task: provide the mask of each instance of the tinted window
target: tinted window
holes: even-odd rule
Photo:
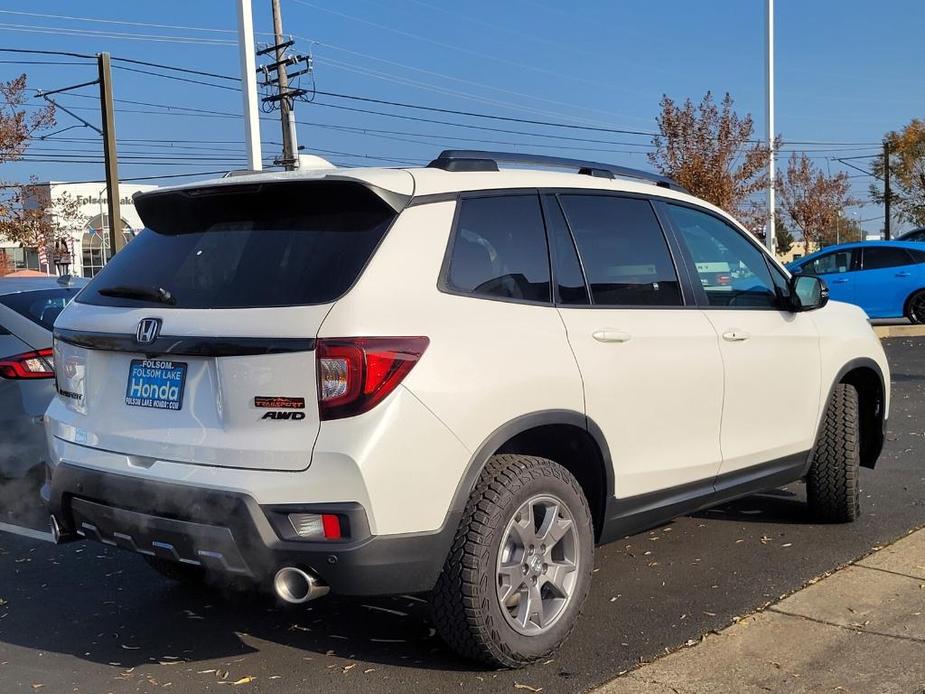
[[[904,241],[925,241],[925,229],[919,229],[906,233],[899,238]]]
[[[547,243],[538,195],[520,195],[461,199],[447,281],[451,289],[468,293],[518,300],[550,302],[550,276]]]
[[[371,192],[356,183],[302,182],[220,187],[202,194],[175,192],[138,199],[137,208],[148,227],[112,259],[81,294],[79,302],[105,305],[148,306],[152,303],[125,297],[102,296],[99,289],[121,287],[168,290],[179,308],[238,308],[318,304],[336,300],[354,283],[395,216],[395,212]]]
[[[594,304],[640,306],[654,305],[673,306],[682,304],[680,287],[667,244],[652,207],[647,200],[596,195],[561,195],[560,199],[568,222],[574,236],[589,285]]]
[[[910,264],[912,260],[904,249],[895,247],[885,247],[867,247],[863,248],[863,270],[870,270],[900,266]]]
[[[587,290],[575,246],[558,202],[555,195],[545,195],[544,200],[544,210],[546,217],[546,221],[553,247],[556,271],[556,278],[559,300],[562,305],[586,305],[590,303]]]
[[[802,272],[812,274],[828,274],[849,272],[852,268],[852,262],[853,250],[845,250],[823,255],[811,261],[802,266]]]
[[[674,224],[678,229],[693,258],[698,276],[711,306],[750,308],[777,307],[777,297],[772,279],[763,253],[736,229],[714,216],[691,208],[668,204],[668,209]]]
[[[907,249],[907,253],[909,253],[913,259],[915,263],[921,263],[925,262],[925,250],[911,250]]]
[[[0,295],[0,302],[35,323],[50,331],[57,317],[63,309],[76,295],[79,290],[75,288],[62,288],[58,289],[38,290]],[[5,331],[0,327],[0,335]]]

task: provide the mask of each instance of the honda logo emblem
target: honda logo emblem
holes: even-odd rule
[[[158,336],[160,331],[162,321],[158,318],[146,318],[139,321],[138,327],[136,333],[136,341],[141,344],[150,344],[154,342]]]

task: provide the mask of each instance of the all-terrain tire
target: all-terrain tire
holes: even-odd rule
[[[549,459],[515,454],[494,455],[486,465],[470,497],[440,577],[431,597],[432,612],[437,631],[452,649],[468,659],[505,667],[519,667],[547,656],[565,640],[574,628],[589,588],[593,564],[594,536],[588,502],[578,482],[568,470]],[[497,561],[501,543],[508,524],[522,505],[537,494],[551,494],[563,502],[571,515],[577,532],[578,557],[577,576],[570,599],[555,622],[544,633],[527,636],[514,630],[504,615],[497,591]]]
[[[859,465],[860,454],[859,411],[857,390],[849,384],[840,383],[836,385],[823,418],[819,437],[811,455],[811,464],[807,478],[807,496],[811,512],[819,520],[832,523],[853,522],[860,514]]]

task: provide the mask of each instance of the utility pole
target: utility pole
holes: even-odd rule
[[[766,115],[769,158],[768,166],[769,180],[767,200],[769,217],[766,228],[766,246],[770,252],[774,254],[776,229],[775,192],[776,179],[774,105],[774,0],[766,0]]]
[[[287,68],[286,47],[283,36],[280,0],[271,0],[274,30],[277,79],[280,98],[280,108],[282,131],[283,153],[283,164],[287,170],[292,170],[298,168],[299,161],[296,128],[292,98],[289,94]]]
[[[890,172],[890,145],[888,140],[885,140],[883,144],[884,168],[884,240],[891,240],[891,195]]]
[[[260,171],[262,167],[259,114],[258,107],[256,83],[256,65],[254,50],[254,36],[251,0],[238,0],[238,20],[241,81],[245,127],[245,137],[250,171]]]
[[[98,53],[98,65],[102,128],[108,209],[110,258],[125,246],[125,242],[122,230],[120,203],[118,167],[116,144],[110,56],[108,52]]]

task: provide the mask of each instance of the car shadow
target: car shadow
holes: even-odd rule
[[[456,657],[442,642],[432,624],[428,602],[418,596],[395,596],[376,598],[352,598],[331,595],[304,605],[285,605],[269,594],[217,590],[210,586],[186,586],[166,580],[147,567],[141,557],[87,542],[62,546],[46,545],[0,533],[0,582],[5,600],[0,607],[0,642],[44,652],[59,652],[84,660],[126,668],[233,659],[261,651],[261,642],[270,642],[302,651],[304,661],[316,661],[317,668],[343,666],[350,660],[423,669],[481,672],[489,670]],[[49,581],[52,568],[57,576]]]
[[[692,515],[691,517],[729,521],[804,525],[813,521],[803,496],[786,489],[775,489],[746,497],[724,504],[704,510]]]

